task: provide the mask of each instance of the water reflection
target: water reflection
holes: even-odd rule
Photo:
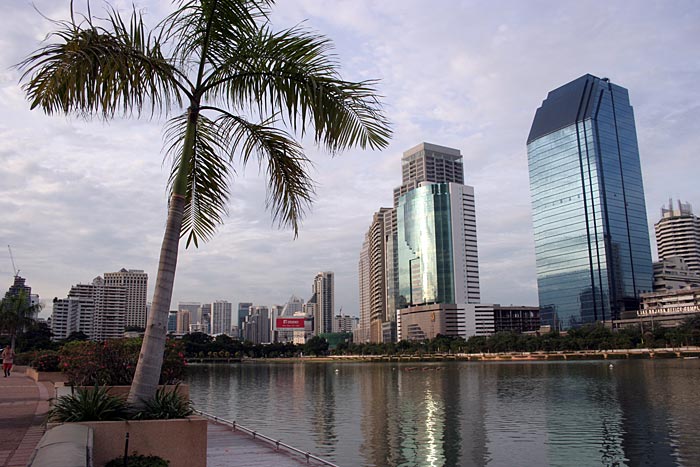
[[[192,397],[197,407],[254,427],[261,432],[319,454],[343,466],[413,467],[491,466],[700,466],[700,438],[696,431],[700,421],[700,412],[693,389],[700,384],[700,361],[669,360],[665,361],[617,361],[611,369],[608,362],[476,363],[389,364],[245,364],[229,366],[193,366],[189,379]]]

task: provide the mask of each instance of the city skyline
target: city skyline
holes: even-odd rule
[[[694,86],[700,71],[687,55],[699,37],[700,8],[693,2],[637,8],[633,5],[607,4],[593,10],[584,5],[543,2],[534,7],[513,2],[494,7],[438,2],[430,6],[415,2],[348,2],[329,9],[324,2],[311,0],[276,4],[272,18],[275,29],[300,23],[334,40],[344,76],[350,79],[376,78],[396,134],[389,148],[381,152],[352,151],[332,159],[305,141],[305,147],[315,164],[314,178],[319,185],[317,200],[295,240],[290,230],[277,231],[265,209],[265,184],[251,168],[235,178],[229,217],[210,243],[182,252],[171,308],[180,301],[219,297],[235,302],[284,303],[290,295],[309,296],[308,279],[319,271],[332,270],[336,276],[336,312],[358,314],[357,257],[369,219],[378,207],[392,205],[391,189],[399,184],[398,168],[403,150],[422,140],[462,149],[466,178],[476,191],[482,303],[538,304],[525,141],[535,111],[548,91],[585,73],[608,77],[628,88],[635,111],[650,233],[660,208],[670,196],[698,206],[700,191],[690,175],[700,136],[694,125],[700,115],[700,91]],[[10,67],[36,47],[52,26],[25,2],[11,2],[1,20],[0,102],[6,110],[0,124],[4,138],[0,146],[0,189],[4,219],[0,237],[11,246],[21,274],[45,302],[101,272],[125,267],[145,270],[150,276],[148,297],[150,301],[165,213],[167,166],[162,166],[161,140],[163,120],[116,119],[108,124],[32,113],[17,84],[19,73]],[[135,1],[152,25],[171,7],[169,2]],[[34,3],[49,18],[66,19],[67,4],[45,0]],[[0,274],[10,286],[13,274],[8,252],[0,256]]]

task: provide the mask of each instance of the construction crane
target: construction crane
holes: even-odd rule
[[[11,260],[14,273],[15,278],[16,277],[18,276],[20,271],[16,268],[12,252],[11,247],[8,243],[8,247],[10,258]]]

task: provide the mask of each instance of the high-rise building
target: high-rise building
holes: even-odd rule
[[[190,327],[191,326],[190,311],[185,309],[181,309],[177,311],[176,333],[180,335],[189,333]]]
[[[274,325],[276,317],[292,317],[297,316],[297,313],[302,313],[304,308],[304,300],[296,295],[292,295],[284,306],[281,307],[278,314],[271,319],[271,325],[273,328],[273,342],[293,342],[294,336],[294,331],[290,330],[276,330]]]
[[[357,317],[348,315],[337,315],[334,317],[333,332],[336,333],[350,333],[354,332],[357,328],[359,324],[359,320]]]
[[[103,279],[98,276],[89,284],[82,284],[74,285],[70,290],[66,299],[58,299],[54,300],[53,312],[51,322],[53,336],[54,340],[64,339],[74,332],[81,332],[87,335],[91,340],[100,340],[123,337],[124,333],[127,299],[127,289],[121,285],[107,285]]]
[[[200,308],[200,321],[202,332],[209,334],[213,334],[212,327],[212,303],[203,303]]]
[[[289,299],[287,303],[283,307],[280,316],[291,317],[295,316],[295,313],[303,311],[304,300],[296,295],[292,295]]]
[[[361,249],[358,265],[359,301],[360,314],[358,327],[353,338],[355,343],[364,343],[369,342],[370,330],[370,315],[371,309],[370,302],[370,288],[371,284],[370,279],[369,237],[369,233],[367,233]]]
[[[223,300],[218,300],[213,302],[211,316],[211,334],[223,334],[230,335],[232,327],[232,305],[230,302]]]
[[[478,303],[480,298],[474,191],[472,187],[464,186],[463,158],[459,150],[424,142],[404,152],[402,159],[402,184],[394,190],[394,208],[382,208],[373,218],[360,259],[360,324],[358,334],[367,333],[369,341],[384,342],[420,336],[434,337],[438,332],[466,336],[466,304]],[[413,331],[396,329],[400,323]],[[403,320],[398,320],[397,309],[403,314]],[[365,319],[369,319],[369,325],[363,324]],[[426,297],[418,298],[425,291]],[[441,292],[438,298],[437,287]]]
[[[178,327],[178,332],[182,332],[187,333],[191,325],[201,323],[201,314],[202,306],[200,302],[178,302],[178,312],[181,313],[185,311],[187,312],[187,327],[182,330]]]
[[[423,305],[435,303],[479,303],[478,265],[476,254],[476,233],[473,188],[453,183],[422,183],[419,187],[401,196],[398,209],[399,307]]]
[[[244,327],[243,324],[245,320],[249,313],[249,311],[253,304],[250,302],[238,302],[237,320],[239,333],[239,338],[244,338],[243,331]]]
[[[626,89],[600,78],[587,74],[550,92],[535,115],[527,142],[539,296],[542,323],[561,329],[598,321],[617,319],[622,311],[638,309],[640,294],[652,290],[652,264],[639,154],[633,112]]]
[[[308,301],[315,304],[314,317],[314,330],[315,334],[328,333],[332,332],[334,311],[334,273],[329,271],[324,272],[320,272],[315,276],[312,288],[312,298]]]
[[[243,338],[256,344],[267,343],[271,342],[270,335],[270,315],[268,307],[264,306],[251,306],[243,324]]]
[[[40,303],[39,294],[31,294],[31,287],[26,284],[26,279],[16,274],[14,277],[13,285],[11,285],[5,295],[5,298],[19,297],[22,293],[28,302],[29,306],[39,305]],[[38,309],[33,314],[31,318],[35,320],[38,318]]]
[[[394,190],[396,229],[394,253],[395,306],[399,310],[397,339],[420,339],[423,334],[428,339],[438,334],[469,336],[467,322],[475,321],[475,309],[466,305],[478,303],[480,299],[474,189],[464,184],[463,158],[459,150],[427,143],[422,143],[405,152],[402,159],[402,185]]]
[[[173,333],[177,332],[177,320],[178,314],[176,310],[174,311],[171,310],[168,315],[167,328],[167,332],[169,333]]]
[[[674,257],[681,257],[690,271],[696,274],[700,274],[700,218],[694,215],[690,204],[678,202],[677,208],[673,208],[673,203],[670,199],[668,208],[663,207],[661,211],[662,218],[654,225],[659,259],[664,260]]]
[[[382,208],[374,214],[368,233],[369,277],[369,342],[383,342],[383,324],[394,320],[392,314],[388,313],[387,298],[387,265],[386,244],[387,246],[385,227],[390,224],[385,221],[393,215],[393,209],[387,208]]]
[[[128,269],[122,268],[119,272],[104,273],[104,279],[105,285],[112,286],[123,286],[126,290],[127,297],[125,326],[129,326],[145,328],[147,321],[147,293],[148,275],[142,270]]]

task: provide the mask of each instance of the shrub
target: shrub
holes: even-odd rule
[[[139,455],[135,452],[126,458],[126,464],[124,463],[124,457],[118,457],[108,462],[105,467],[123,467],[126,465],[129,467],[169,467],[169,461],[157,456],[149,456]]]
[[[60,368],[67,374],[69,384],[82,386],[105,385],[111,386],[120,385],[128,385],[132,382],[142,342],[140,338],[131,338],[127,339],[112,339],[104,342],[76,341],[65,344],[60,351]],[[184,355],[178,343],[169,341],[166,347],[161,374],[161,384],[170,384],[184,379],[185,367]]]
[[[31,366],[32,363],[36,358],[40,351],[32,350],[34,351],[22,352],[16,353],[14,360],[14,365],[22,365]]]
[[[40,351],[31,362],[30,366],[36,370],[46,372],[59,371],[60,356],[57,351]]]
[[[178,385],[174,389],[162,388],[158,389],[154,398],[144,402],[144,407],[135,415],[134,419],[172,419],[185,418],[193,413],[193,409],[191,401],[178,392]]]
[[[127,407],[125,401],[118,397],[108,394],[106,387],[101,387],[95,386],[94,388],[84,389],[77,389],[74,394],[59,397],[53,407],[49,412],[49,420],[59,422],[101,421],[114,420],[123,420],[127,418]]]

